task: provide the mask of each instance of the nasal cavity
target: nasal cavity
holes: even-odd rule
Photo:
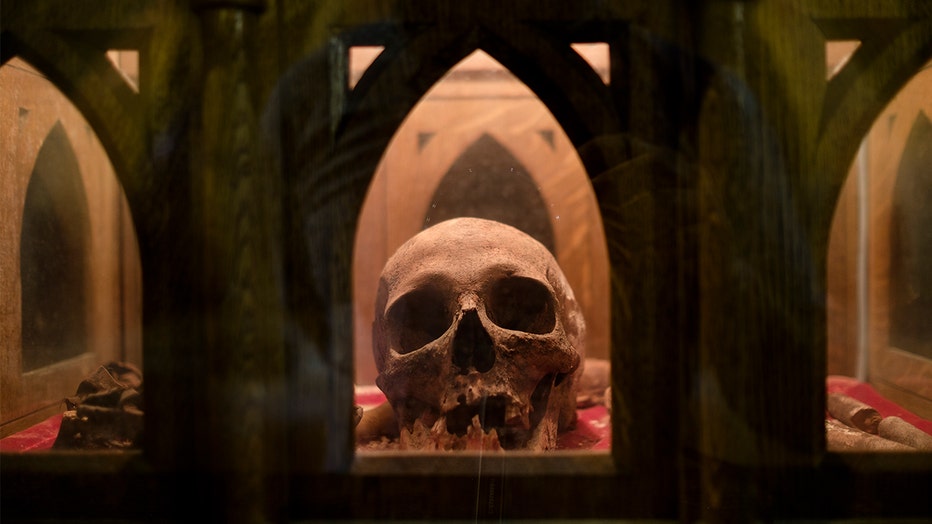
[[[466,311],[457,329],[453,344],[453,363],[458,367],[461,374],[466,374],[473,370],[483,373],[489,371],[493,367],[495,359],[495,353],[493,341],[484,328],[475,309],[471,309]]]

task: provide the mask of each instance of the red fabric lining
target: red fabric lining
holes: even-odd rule
[[[0,440],[0,452],[20,452],[51,449],[57,437],[62,418],[62,414],[56,414],[41,422],[27,429],[4,438]]]

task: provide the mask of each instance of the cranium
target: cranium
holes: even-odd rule
[[[584,320],[565,277],[550,252],[530,236],[510,226],[494,221],[472,218],[458,218],[436,224],[411,238],[388,260],[380,279],[373,332],[375,362],[379,373],[376,382],[392,406],[399,427],[401,448],[423,449],[521,449],[540,450],[556,448],[557,433],[576,425],[575,384],[583,364]]]

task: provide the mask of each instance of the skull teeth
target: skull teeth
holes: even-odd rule
[[[437,450],[455,450],[552,449],[556,447],[557,430],[555,421],[548,420],[544,415],[549,409],[547,401],[550,382],[545,380],[540,386],[533,404],[522,404],[504,401],[503,397],[494,397],[473,406],[460,404],[439,416],[424,413],[416,419],[410,428],[401,428],[400,443],[402,449]]]
[[[514,401],[509,395],[492,395],[472,404],[467,404],[464,397],[458,398],[457,405],[440,413],[433,410],[423,410],[415,416],[411,423],[402,425],[400,444],[403,449],[446,450],[483,449],[523,449],[534,431],[531,405]]]
[[[494,449],[531,449],[535,450],[554,449],[556,445],[557,427],[555,415],[549,401],[555,381],[555,375],[547,375],[539,381],[528,402],[524,403],[514,400],[512,396],[503,394],[480,397],[469,403],[465,394],[458,395],[453,406],[441,411],[422,406],[410,424],[402,426],[400,443],[403,449],[441,450]]]
[[[446,422],[446,417],[440,417],[436,421],[431,428],[431,432],[435,434],[444,433],[448,433]]]
[[[473,419],[477,417],[481,427],[487,432],[494,428],[499,430],[499,433],[516,429],[528,430],[531,426],[530,411],[530,406],[513,401],[510,396],[499,395],[482,398],[477,403],[467,403],[462,396],[457,404],[443,413],[446,420],[447,428],[450,432],[461,436],[465,434],[473,423]]]
[[[402,429],[400,436],[400,444],[402,449],[436,450],[484,450],[499,451],[503,449],[499,441],[498,433],[495,428],[485,431],[482,427],[478,416],[474,416],[464,435],[457,435],[446,431],[446,417],[439,417],[429,429],[421,419],[416,420],[411,429]]]

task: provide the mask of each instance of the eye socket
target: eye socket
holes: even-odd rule
[[[452,323],[452,318],[446,306],[443,294],[438,290],[431,288],[423,288],[409,292],[397,300],[388,311],[387,318],[389,325],[394,327],[392,335],[395,349],[402,354],[409,353],[422,347],[443,335]]]
[[[497,325],[505,329],[537,334],[546,334],[551,332],[556,324],[554,302],[549,288],[539,281],[523,277],[510,277],[497,281],[492,287],[486,303],[488,317]]]

